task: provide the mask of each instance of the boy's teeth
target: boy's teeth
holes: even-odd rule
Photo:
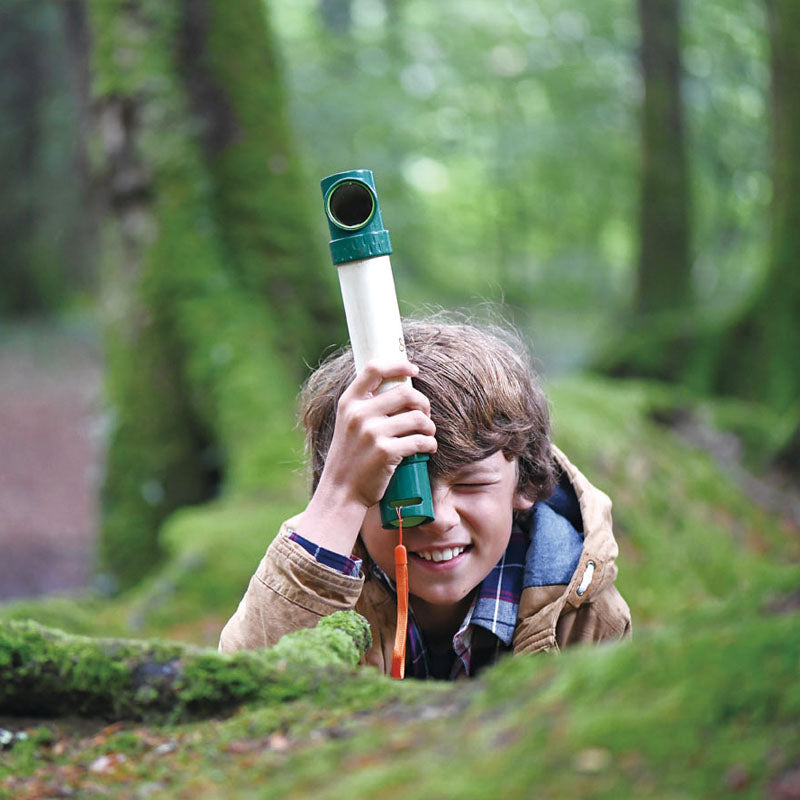
[[[426,560],[437,562],[449,561],[464,552],[465,548],[460,546],[453,548],[445,548],[441,550],[422,552],[416,554],[418,555]]]

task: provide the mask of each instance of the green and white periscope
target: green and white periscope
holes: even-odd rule
[[[324,178],[321,183],[325,210],[331,234],[330,248],[333,261],[337,269],[356,372],[360,372],[366,363],[374,359],[406,358],[405,344],[390,259],[392,249],[388,231],[384,228],[373,175],[370,170],[361,169],[342,172]],[[389,530],[399,525],[397,508],[401,510],[404,527],[411,527],[432,521],[434,516],[427,464],[428,454],[417,454],[405,458],[397,468],[380,503],[382,525]],[[411,378],[385,380],[377,391],[387,391]]]

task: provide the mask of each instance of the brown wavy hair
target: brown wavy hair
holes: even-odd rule
[[[551,453],[548,403],[521,337],[508,328],[434,316],[420,320],[406,320],[403,325],[408,358],[420,368],[412,383],[430,400],[432,421],[436,424],[437,452],[431,456],[429,467],[431,480],[502,450],[506,457],[518,461],[518,491],[533,501],[549,497],[556,485],[556,468]],[[306,447],[310,462],[313,488],[318,484],[333,435],[338,399],[355,376],[352,352],[348,347],[334,353],[323,361],[306,382],[300,396],[300,420],[306,434]]]

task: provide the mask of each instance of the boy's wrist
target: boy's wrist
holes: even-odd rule
[[[338,491],[329,491],[321,481],[305,510],[297,517],[292,520],[292,527],[305,538],[317,545],[346,556],[351,554],[368,509],[363,503],[356,499],[347,497]]]
[[[352,554],[348,556],[338,553],[316,544],[308,540],[296,531],[287,526],[286,530],[290,540],[298,544],[314,558],[316,562],[332,569],[340,574],[355,578],[360,576],[362,563],[361,559]]]

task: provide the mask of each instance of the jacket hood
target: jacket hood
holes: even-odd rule
[[[586,564],[592,563],[591,574],[585,581],[580,597],[584,597],[587,593],[601,590],[606,582],[613,581],[615,575],[609,575],[605,565],[615,562],[617,546],[613,536],[611,524],[611,501],[604,493],[597,489],[573,466],[562,452],[553,447],[554,457],[561,471],[559,484],[551,497],[534,505],[530,522],[531,544],[527,555],[523,588],[562,585],[569,585],[582,561]]]
[[[569,602],[577,607],[613,583],[617,575],[616,558],[618,554],[618,546],[613,534],[611,510],[612,502],[606,494],[592,485],[558,448],[553,446],[554,458],[574,491],[578,504],[583,530],[583,545],[574,573],[568,585],[570,597]],[[593,565],[587,577],[586,571],[589,564]]]

